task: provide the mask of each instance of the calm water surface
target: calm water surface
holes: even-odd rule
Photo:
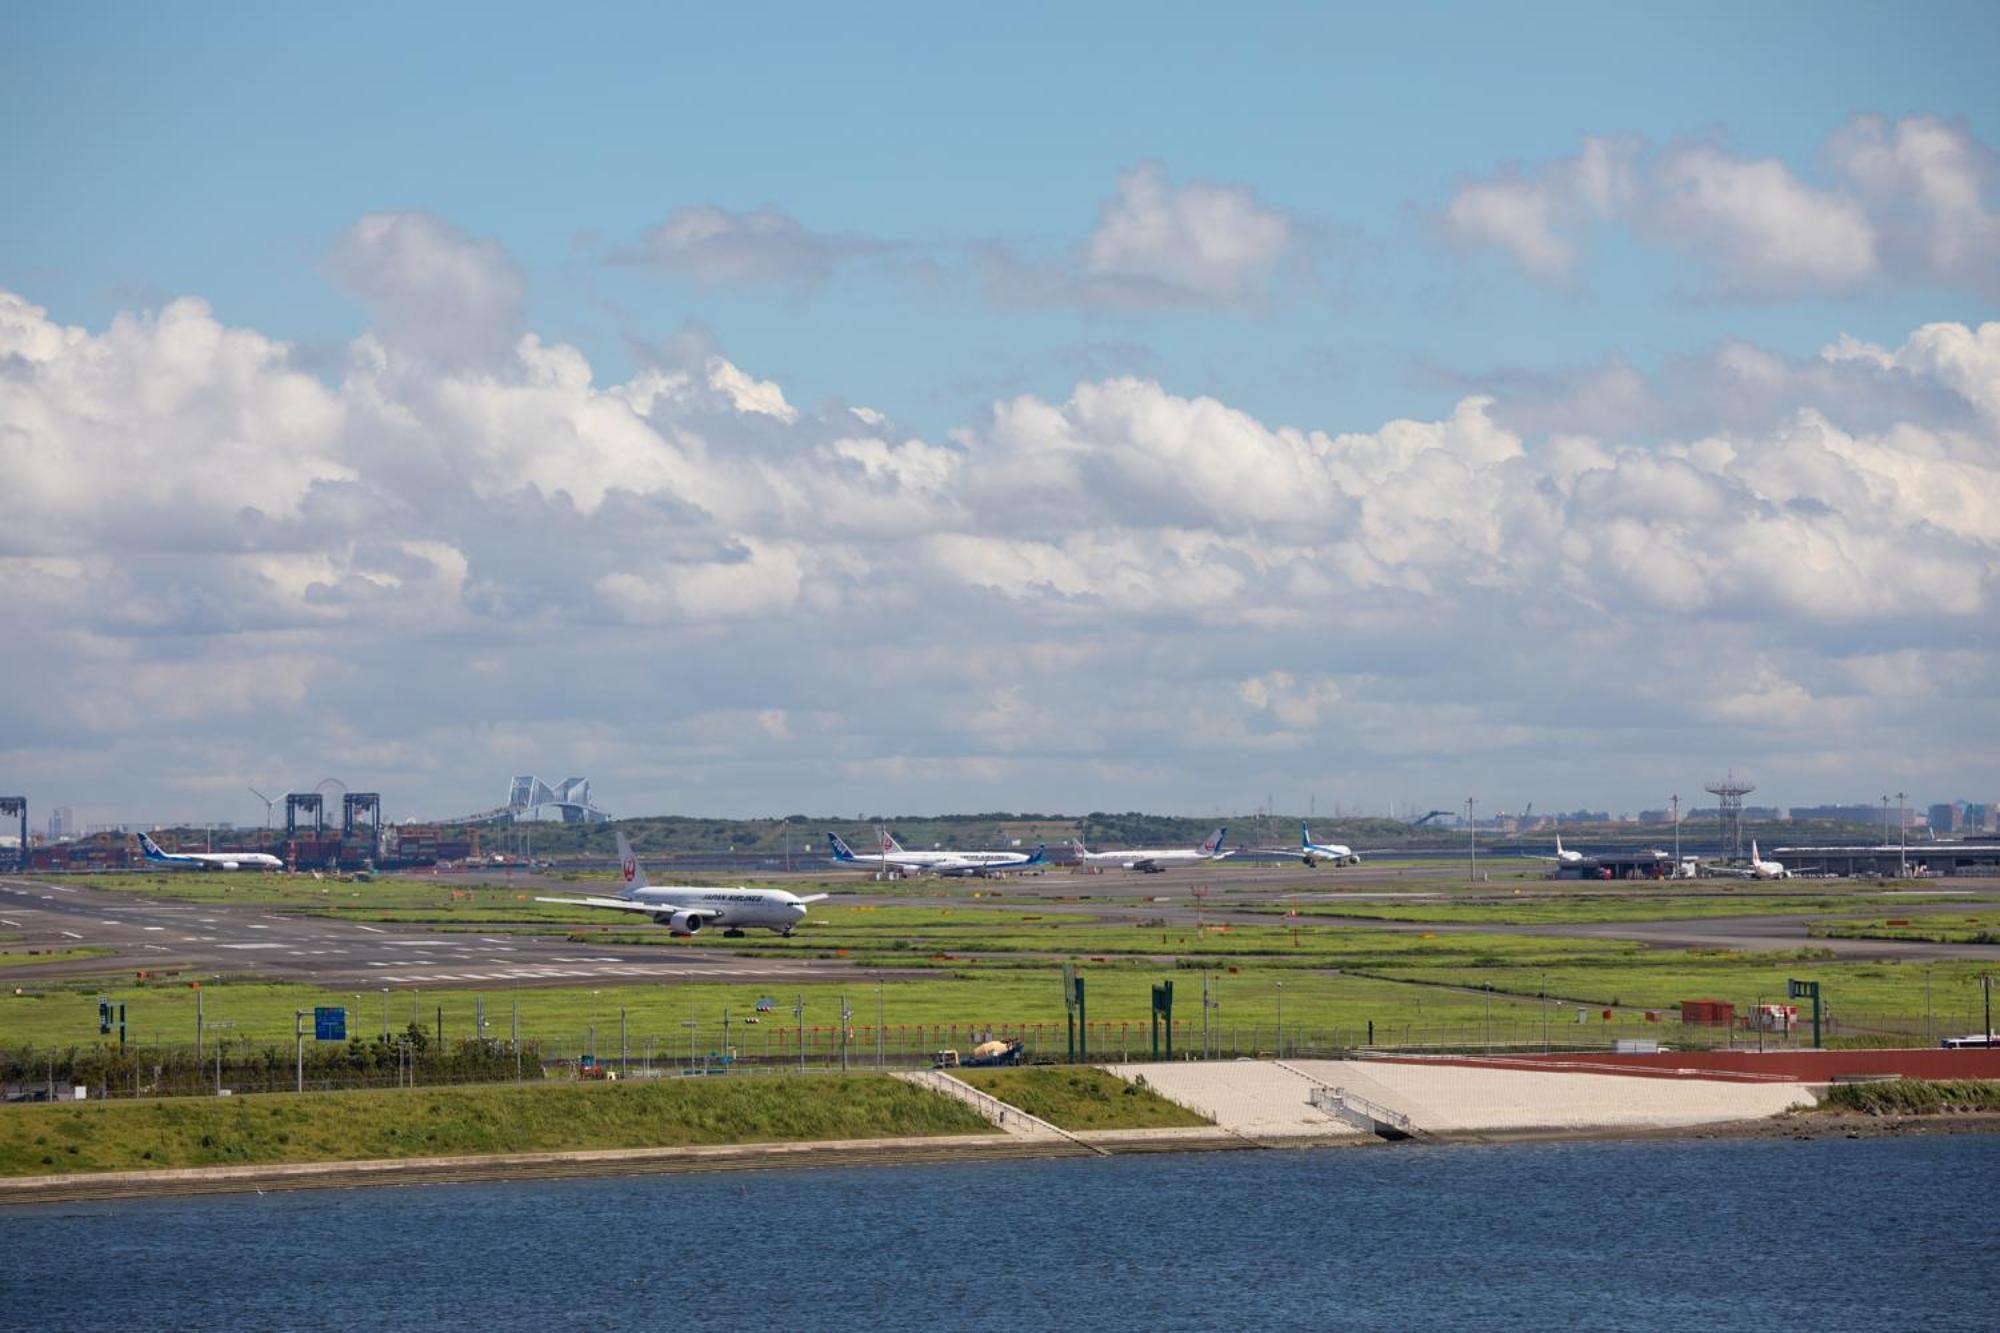
[[[1197,1155],[811,1172],[792,1171],[344,1191],[44,1207],[0,1212],[0,1324],[11,1327],[356,1329],[434,1325],[448,1328],[1073,1329],[1786,1329],[1855,1327],[1994,1330],[2000,1322],[2000,1136],[1900,1140],[1706,1141],[1465,1146]]]

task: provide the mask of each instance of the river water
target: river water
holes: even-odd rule
[[[1992,1330],[2000,1324],[2000,1136],[1866,1140],[1694,1140],[1254,1152],[820,1171],[781,1171],[291,1193],[40,1207],[0,1212],[0,1324],[9,1327],[332,1329],[419,1327],[502,1329],[1416,1329],[1785,1329],[1857,1327]]]

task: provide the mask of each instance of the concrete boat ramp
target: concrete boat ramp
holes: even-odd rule
[[[1645,1078],[1606,1073],[1483,1067],[1416,1060],[1268,1060],[1108,1066],[1112,1072],[1214,1120],[1218,1127],[1257,1141],[1362,1142],[1378,1138],[1468,1138],[1538,1134],[1583,1134],[1659,1130],[1767,1118],[1817,1102],[1808,1086],[1793,1082],[1750,1082],[1697,1078]]]

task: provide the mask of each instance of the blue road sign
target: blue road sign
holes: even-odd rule
[[[346,1013],[344,1007],[318,1007],[314,1009],[315,1037],[317,1041],[346,1041]]]

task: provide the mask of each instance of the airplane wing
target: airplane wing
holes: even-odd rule
[[[645,903],[627,899],[608,897],[565,898],[535,897],[534,902],[642,912],[650,914],[669,913],[680,910],[672,905],[654,902]],[[711,915],[696,909],[696,915]]]
[[[825,893],[799,896],[797,901],[803,904],[819,901],[829,898],[832,895]]]

